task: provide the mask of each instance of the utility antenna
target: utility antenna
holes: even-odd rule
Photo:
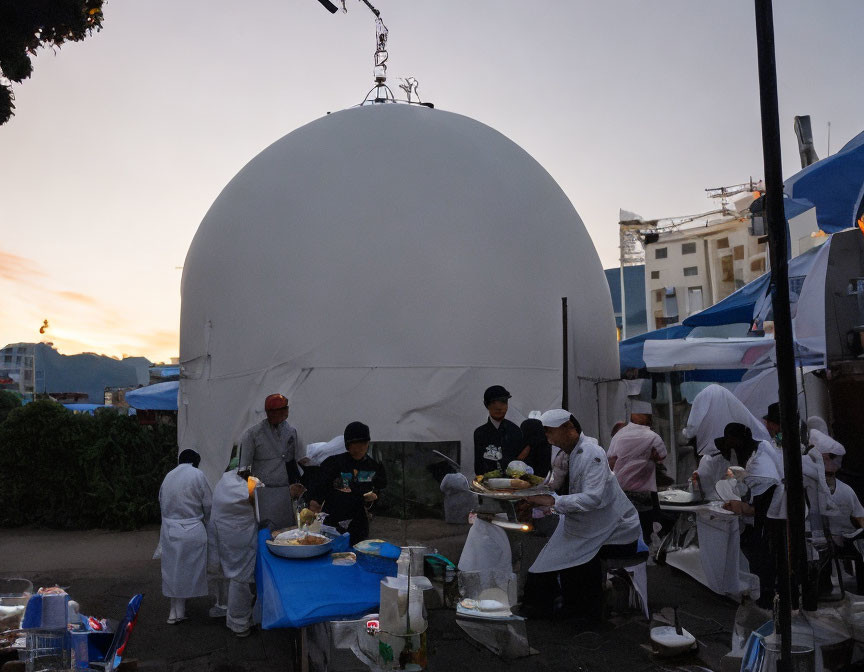
[[[359,0],[370,10],[375,17],[375,49],[373,59],[373,70],[374,86],[366,95],[361,105],[370,102],[376,103],[389,102],[396,102],[396,98],[387,84],[387,62],[389,57],[387,46],[389,31],[381,16],[381,12],[368,0]],[[406,93],[408,102],[421,103],[419,95],[419,83],[414,77],[410,77],[398,86]],[[339,9],[329,0],[317,0],[328,12],[335,13]],[[347,13],[347,0],[339,0],[343,13]]]

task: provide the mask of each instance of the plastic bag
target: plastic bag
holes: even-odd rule
[[[468,514],[478,503],[477,495],[470,491],[467,478],[462,473],[452,473],[444,476],[441,482],[440,489],[444,496],[444,517],[446,523],[462,524],[467,523]]]

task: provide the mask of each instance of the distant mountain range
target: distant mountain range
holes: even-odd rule
[[[102,355],[90,354],[63,355],[47,344],[37,344],[36,349],[36,366],[39,373],[44,372],[44,384],[40,379],[42,389],[37,390],[38,394],[44,391],[51,393],[72,392],[83,392],[88,394],[89,403],[103,404],[104,398],[104,387],[132,387],[149,384],[149,369],[151,362],[143,357],[132,357],[118,360]]]

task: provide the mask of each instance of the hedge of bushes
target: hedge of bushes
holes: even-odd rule
[[[0,425],[0,526],[17,526],[28,525],[67,529],[133,529],[145,524],[160,522],[158,492],[163,476],[177,464],[176,426],[172,425],[140,426],[134,417],[123,416],[110,409],[98,409],[95,415],[73,414],[55,401],[39,400],[13,410]]]

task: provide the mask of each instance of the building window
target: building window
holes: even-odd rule
[[[12,364],[13,359],[12,355],[8,355],[8,354],[4,356],[4,363],[7,364]]]
[[[663,259],[667,258],[667,248],[663,247],[665,248],[655,248],[655,259]]]
[[[659,279],[660,277],[660,271],[656,270],[655,271],[651,271],[650,276],[651,279]]]
[[[726,238],[722,238],[717,240],[717,248],[720,249],[725,249],[729,248],[729,240],[727,236]]]
[[[698,275],[698,267],[693,266],[695,267],[684,267],[683,272],[684,276],[694,276]]]
[[[730,283],[734,282],[734,272],[733,259],[731,255],[727,255],[722,257],[721,258],[721,281],[724,282]]]
[[[704,307],[702,287],[698,286],[699,287],[688,287],[688,309],[691,314],[701,311]]]
[[[683,255],[696,253],[696,242],[689,242],[687,243],[683,243],[681,247],[681,254]]]
[[[744,245],[738,245],[733,248],[733,256],[734,260],[744,260]]]
[[[663,289],[659,289],[654,292],[655,298],[655,302],[659,303],[663,303],[665,291]]]
[[[759,258],[751,260],[750,267],[752,272],[764,273],[766,264],[765,263],[765,257],[759,257]]]

